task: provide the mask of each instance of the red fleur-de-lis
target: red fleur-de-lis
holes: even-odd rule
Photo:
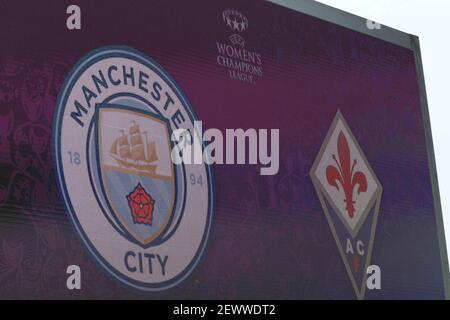
[[[339,186],[337,182],[339,182],[343,189],[345,194],[344,202],[346,203],[346,210],[350,218],[354,217],[355,210],[354,206],[355,202],[353,199],[353,192],[356,186],[358,186],[357,192],[359,193],[367,191],[367,180],[365,174],[360,171],[354,171],[358,160],[354,159],[352,164],[351,162],[349,145],[342,131],[339,134],[337,143],[339,160],[337,160],[335,154],[332,155],[333,160],[336,162],[336,166],[330,164],[326,169],[326,175],[329,185],[335,187],[339,190]]]

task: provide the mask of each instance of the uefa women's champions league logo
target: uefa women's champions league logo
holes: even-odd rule
[[[228,27],[235,33],[229,36],[229,40],[234,46],[238,46],[244,49],[245,45],[245,40],[240,34],[248,29],[248,19],[240,12],[234,9],[227,9],[222,12],[222,16],[223,20],[227,27]]]
[[[104,47],[89,53],[72,70],[61,90],[57,105],[54,128],[54,145],[58,183],[66,205],[78,233],[89,250],[102,267],[126,284],[143,290],[156,291],[173,287],[188,276],[198,262],[205,248],[210,229],[213,207],[213,185],[210,167],[206,164],[174,164],[171,160],[172,143],[170,138],[172,131],[179,129],[194,130],[195,115],[188,101],[181,90],[162,67],[145,55],[127,47]]]
[[[250,84],[256,84],[258,79],[263,76],[263,59],[261,53],[252,50],[243,36],[249,28],[249,20],[243,13],[235,9],[224,9],[221,14],[221,24],[225,26],[227,33],[231,30],[232,32],[226,41],[216,41],[217,52],[216,63],[225,69],[231,79]]]
[[[227,9],[222,12],[223,19],[227,26],[233,30],[234,31],[241,32],[245,31],[248,27],[248,19],[240,12],[234,9]]]

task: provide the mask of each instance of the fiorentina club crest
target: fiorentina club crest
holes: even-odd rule
[[[149,57],[129,47],[113,46],[98,48],[82,58],[69,74],[58,98],[54,127],[54,151],[58,184],[67,209],[75,228],[86,247],[102,268],[124,283],[137,289],[156,291],[172,288],[188,277],[198,263],[205,250],[211,224],[213,205],[213,189],[211,168],[205,164],[174,164],[172,157],[173,146],[171,135],[176,129],[195,130],[194,123],[197,119],[188,100],[177,84],[163,68]],[[193,179],[202,183],[188,183]]]
[[[352,284],[358,299],[364,298],[367,275],[366,270],[370,263],[371,255],[382,191],[382,187],[366,158],[362,150],[340,112],[338,112],[329,130],[311,170],[310,174],[316,191],[343,260]]]

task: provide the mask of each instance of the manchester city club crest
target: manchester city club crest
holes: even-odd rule
[[[142,246],[146,246],[164,232],[172,217],[176,197],[174,167],[171,161],[171,148],[169,127],[167,121],[145,113],[115,106],[98,106],[97,129],[98,159],[100,166],[100,177],[102,182],[104,195],[116,221],[129,236]],[[121,129],[119,125],[129,123]]]
[[[172,161],[173,143],[171,139],[173,130],[185,129],[193,133],[196,117],[186,97],[168,73],[152,59],[133,49],[126,47],[104,47],[90,53],[74,67],[63,86],[58,100],[54,129],[54,144],[56,167],[59,187],[68,211],[76,229],[87,248],[101,266],[119,280],[136,288],[149,291],[158,291],[174,287],[187,277],[195,267],[204,252],[209,234],[213,209],[213,186],[211,168],[205,164],[176,164]],[[194,184],[189,181],[202,181]]]
[[[370,264],[375,233],[382,192],[382,187],[351,130],[340,112],[338,111],[324,141],[317,157],[310,172],[311,178],[342,258],[353,288],[358,299],[364,299],[367,275],[366,270]]]

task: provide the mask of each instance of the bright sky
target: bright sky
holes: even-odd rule
[[[420,40],[427,92],[438,173],[441,200],[446,233],[447,249],[450,253],[450,137],[450,107],[448,97],[450,90],[450,42],[446,33],[450,31],[449,15],[450,11],[450,0],[319,0],[318,1],[340,9],[381,23],[399,30],[419,36]]]

